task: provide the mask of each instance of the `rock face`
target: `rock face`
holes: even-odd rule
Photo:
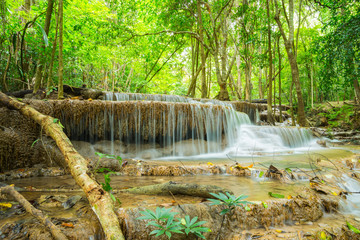
[[[217,235],[221,230],[220,239],[232,239],[233,234],[237,233],[241,233],[244,229],[265,228],[284,225],[286,223],[306,221],[312,222],[317,220],[323,216],[323,207],[327,211],[331,211],[338,208],[338,202],[334,198],[328,199],[322,199],[314,195],[305,197],[306,194],[289,200],[266,201],[267,208],[261,203],[249,205],[250,211],[245,210],[243,207],[236,207],[232,215],[226,217],[223,225],[221,224],[223,216],[219,213],[226,207],[222,206],[210,206],[209,203],[191,204],[186,204],[174,207],[172,211],[180,213],[175,216],[183,219],[187,214],[192,218],[198,216],[200,221],[207,221],[204,225],[212,230],[203,235],[208,239],[216,239]],[[154,239],[148,234],[156,228],[151,226],[146,227],[147,221],[136,219],[142,215],[138,212],[146,210],[142,208],[136,208],[134,209],[119,209],[118,213],[126,239]],[[175,234],[172,239],[184,239],[184,235]]]

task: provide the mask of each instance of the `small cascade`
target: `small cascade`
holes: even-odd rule
[[[339,180],[338,183],[339,187],[345,190],[345,191],[349,193],[346,197],[346,200],[342,201],[341,204],[342,209],[344,212],[354,214],[352,215],[360,216],[360,200],[359,196],[360,190],[360,182],[344,174],[343,175]]]
[[[312,135],[310,130],[302,128],[294,127],[282,127],[262,126],[246,125],[242,125],[238,134],[238,138],[235,144],[227,150],[228,154],[235,155],[249,155],[261,153],[262,154],[271,153],[286,153],[294,149],[301,148],[307,148],[311,146],[317,146]]]

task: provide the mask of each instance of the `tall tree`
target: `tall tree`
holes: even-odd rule
[[[273,65],[272,60],[273,62],[272,55],[272,51],[271,46],[272,48],[271,41],[271,24],[270,11],[270,7],[269,0],[267,0],[266,2],[267,14],[268,40],[268,44],[269,64],[269,69],[268,80],[267,87],[268,85],[267,100],[267,119],[269,123],[274,124],[274,119],[272,111],[272,79]]]
[[[283,39],[288,58],[289,63],[291,68],[292,80],[294,83],[296,90],[297,97],[298,103],[298,112],[297,110],[298,118],[298,123],[302,126],[307,126],[307,123],[305,113],[305,108],[302,94],[302,90],[300,82],[298,65],[296,57],[296,51],[294,43],[294,0],[289,0],[289,17],[287,17],[287,13],[285,7],[284,0],[281,0],[283,4],[283,10],[286,20],[288,27],[289,33],[287,37],[284,29],[283,25],[280,19],[280,9],[278,5],[278,1],[275,0],[276,13],[274,18],[278,26]]]
[[[62,99],[64,98],[63,93],[63,0],[59,0],[58,6],[59,22],[59,58],[58,81],[58,99]]]

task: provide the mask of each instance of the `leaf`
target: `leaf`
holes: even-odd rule
[[[251,209],[247,206],[246,206],[243,208],[247,211],[251,211]]]
[[[33,148],[33,146],[41,139],[37,139],[32,143],[31,148]]]
[[[285,170],[289,173],[291,173],[293,171],[289,168],[285,168]]]
[[[265,209],[269,207],[268,206],[267,203],[263,202],[262,201],[262,205],[263,205]]]
[[[73,223],[70,223],[62,222],[61,226],[67,227],[70,228],[74,228],[74,227]]]
[[[53,123],[56,123],[60,120],[58,118],[54,118],[53,121]]]
[[[269,193],[268,192],[269,196],[276,198],[284,198],[284,195],[274,193],[270,192]]]
[[[229,212],[229,209],[223,209],[220,214],[221,215],[223,215]]]
[[[116,200],[115,196],[111,193],[110,192],[110,196],[113,201],[116,202]]]
[[[36,22],[36,23],[41,31],[43,36],[44,44],[45,42],[45,46],[46,48],[49,44],[48,39],[48,37],[45,31],[41,26],[40,24]]]
[[[12,206],[12,204],[10,203],[0,203],[0,207],[11,208]]]
[[[323,230],[320,234],[320,239],[322,240],[326,240],[327,238],[327,236],[325,232]]]
[[[346,223],[349,229],[355,233],[360,234],[360,233],[359,229],[358,229],[353,226],[347,221],[346,222]]]
[[[261,171],[259,175],[259,179],[260,178],[264,175],[264,171]]]

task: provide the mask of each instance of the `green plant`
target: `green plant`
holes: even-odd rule
[[[170,239],[173,233],[177,233],[184,234],[184,233],[188,236],[189,234],[193,234],[198,237],[205,239],[202,233],[211,231],[209,228],[200,226],[206,223],[206,221],[201,221],[197,222],[198,218],[197,216],[192,219],[187,215],[183,219],[177,218],[178,221],[174,220],[174,216],[179,213],[175,212],[171,212],[171,208],[163,208],[157,207],[155,212],[148,209],[144,211],[139,211],[143,216],[136,218],[139,219],[143,219],[152,220],[147,225],[147,226],[151,225],[157,228],[150,233],[150,235],[156,234],[156,237],[160,236],[164,234]]]
[[[121,201],[112,194],[112,191],[113,189],[110,184],[111,180],[111,174],[115,174],[116,173],[107,168],[99,168],[98,170],[98,166],[102,158],[105,157],[115,159],[119,160],[118,161],[120,166],[122,165],[122,161],[121,157],[113,155],[105,154],[99,152],[95,152],[95,153],[99,158],[99,159],[96,164],[95,168],[95,172],[99,173],[103,173],[104,181],[104,183],[101,183],[103,189],[108,192],[111,198],[114,202],[118,202],[121,206]]]
[[[213,196],[217,198],[218,199],[207,199],[212,202],[211,205],[225,205],[227,208],[223,210],[222,210],[220,214],[223,215],[227,213],[231,213],[237,206],[244,206],[245,209],[248,210],[250,209],[245,205],[252,203],[251,202],[245,201],[242,200],[245,199],[249,196],[243,195],[241,195],[237,197],[227,192],[225,194],[221,193],[218,194],[214,193],[209,193]]]
[[[96,170],[94,171],[97,171],[99,164],[102,158],[106,157],[107,158],[114,159],[118,160],[119,165],[121,166],[122,164],[122,158],[120,156],[116,156],[114,155],[101,153],[99,152],[95,152],[95,156],[96,154],[99,158],[96,164],[94,169]]]
[[[187,215],[182,219],[181,220],[182,227],[186,235],[189,235],[189,233],[192,233],[198,237],[205,239],[205,238],[202,234],[202,232],[207,232],[211,231],[209,228],[205,227],[199,227],[202,225],[206,223],[206,221],[201,221],[197,222],[198,218],[199,217],[195,217],[192,219]]]
[[[233,210],[238,206],[242,206],[248,211],[250,211],[250,208],[246,205],[252,203],[247,201],[242,201],[249,196],[244,195],[241,195],[237,197],[233,195],[228,192],[224,193],[226,194],[220,193],[219,194],[213,193],[209,193],[213,196],[217,198],[218,199],[207,199],[212,202],[211,205],[224,205],[228,208],[223,209],[220,213],[220,215],[224,215],[223,216],[219,232],[218,233],[216,239],[220,239],[219,238],[225,219],[226,215],[228,212],[231,216],[233,214]]]

